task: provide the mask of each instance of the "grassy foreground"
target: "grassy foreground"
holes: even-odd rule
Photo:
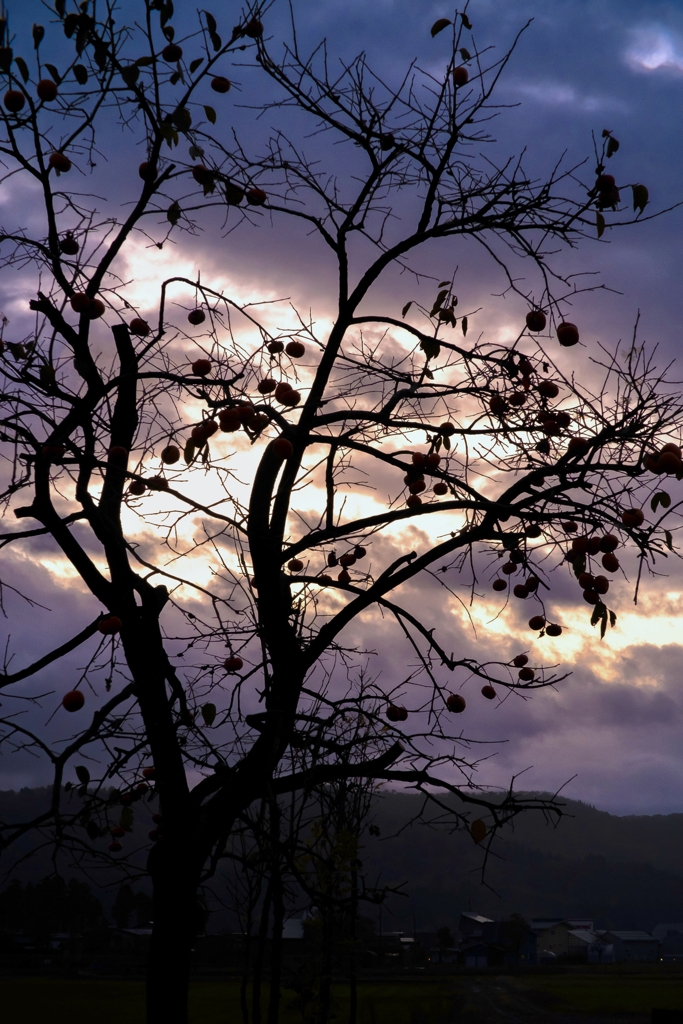
[[[73,980],[37,978],[0,981],[0,1002],[5,1020],[31,1024],[45,1024],[47,1014],[51,1024],[119,1024],[144,1024],[144,987],[142,982]],[[413,1011],[436,1019],[445,1015],[452,1003],[453,989],[452,978],[432,983],[364,984],[359,986],[359,1003],[358,1024],[410,1024]],[[190,1019],[193,1024],[237,1024],[241,1020],[238,983],[198,982],[191,985],[190,996]],[[294,993],[286,991],[283,995],[281,1024],[304,1024]],[[348,996],[342,986],[335,992],[334,1007],[336,1021],[342,1022],[348,1018]],[[267,1004],[267,990],[264,995]]]
[[[519,1006],[520,999],[536,1010],[540,997],[549,1021],[555,1012],[626,1014],[643,1019],[653,1006],[683,1010],[683,971],[656,966],[651,969],[578,969],[563,974],[496,975],[473,975],[424,979],[418,982],[364,982],[359,985],[358,1024],[410,1024],[416,1020],[442,1022],[455,1007],[472,1012],[481,1001],[503,1008],[512,1001]],[[47,1015],[51,1024],[114,1024],[144,1024],[144,988],[141,982],[25,978],[0,981],[0,1002],[5,1020],[21,1020],[22,1024],[44,1024]],[[239,990],[236,982],[195,982],[190,989],[191,1024],[240,1024]],[[294,992],[284,992],[281,1024],[305,1024]],[[346,989],[340,985],[335,992],[333,1022],[344,1024],[348,1017],[348,999]]]

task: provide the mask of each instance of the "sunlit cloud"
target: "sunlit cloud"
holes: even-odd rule
[[[549,82],[539,82],[535,83],[517,83],[510,87],[523,96],[545,106],[554,107],[562,107],[585,113],[592,113],[601,111],[618,112],[623,112],[628,109],[623,102],[612,97],[588,95],[582,93],[572,85]]]
[[[683,41],[667,28],[653,26],[632,31],[632,42],[625,54],[627,62],[633,69],[647,72],[663,70],[672,71],[676,73],[683,73]]]

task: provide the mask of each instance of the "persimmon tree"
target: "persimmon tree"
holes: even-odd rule
[[[3,280],[31,281],[23,329],[5,318],[1,362],[4,548],[51,544],[92,597],[93,612],[53,649],[8,653],[3,675],[2,742],[5,753],[29,752],[53,771],[52,806],[38,818],[1,826],[6,848],[36,829],[63,851],[104,862],[124,857],[133,815],[155,812],[147,862],[155,900],[147,998],[149,1021],[184,1022],[196,895],[257,803],[356,777],[416,787],[432,802],[457,793],[467,809],[450,816],[486,847],[502,824],[525,808],[553,809],[552,802],[482,793],[461,727],[470,690],[492,699],[559,683],[562,670],[465,654],[424,621],[410,584],[423,578],[454,603],[465,586],[473,602],[525,600],[534,635],[561,635],[550,598],[565,561],[604,633],[611,615],[606,594],[628,543],[647,569],[674,547],[669,519],[676,511],[659,475],[680,475],[681,400],[642,346],[575,352],[586,368],[576,376],[561,353],[579,341],[579,328],[564,320],[582,287],[559,267],[560,250],[646,216],[647,189],[609,174],[619,143],[606,131],[587,162],[557,165],[547,178],[531,178],[520,155],[496,164],[489,133],[497,83],[512,55],[478,47],[466,10],[431,28],[444,63],[438,75],[413,66],[391,83],[374,74],[364,56],[336,63],[324,47],[303,54],[294,31],[286,44],[269,39],[269,10],[261,4],[236,13],[234,29],[207,12],[176,20],[171,0],[77,6],[57,0],[30,39],[15,39],[5,19],[1,52],[3,185],[15,198],[0,233]],[[134,304],[126,261],[134,246],[162,248],[223,229],[234,245],[268,221],[294,241],[315,234],[338,278],[336,294],[323,297],[330,328],[288,306],[241,301],[206,276],[169,275],[143,304]],[[520,313],[517,334],[504,344],[486,337],[486,314],[456,292],[458,252],[467,242],[487,253]],[[374,677],[350,628],[371,630],[376,614],[393,623],[408,666],[401,678]],[[380,306],[380,283],[399,270],[407,283],[404,309]],[[74,651],[86,667],[56,694],[42,683]],[[247,131],[237,125],[236,82],[260,116]],[[421,550],[401,553],[401,530],[410,523],[424,531]],[[429,277],[420,262],[437,246],[443,270]],[[123,181],[120,158],[137,147],[139,167]],[[351,489],[368,497],[357,514],[345,499]],[[373,478],[391,479],[387,495],[372,491]]]

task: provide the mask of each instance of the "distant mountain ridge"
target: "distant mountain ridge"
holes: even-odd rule
[[[546,824],[540,814],[523,814],[496,841],[482,885],[480,877],[482,851],[465,832],[452,833],[422,824],[404,827],[418,812],[421,796],[386,792],[378,798],[372,819],[381,832],[379,838],[364,835],[363,868],[370,882],[405,882],[406,897],[392,896],[382,912],[384,930],[430,929],[456,924],[461,910],[474,909],[492,918],[519,912],[526,917],[563,916],[593,919],[596,927],[648,930],[662,922],[683,920],[683,814],[615,816],[579,801],[565,800],[565,814],[557,827]],[[0,792],[0,819],[6,821],[41,812],[51,795],[46,788]],[[47,849],[17,867],[15,875],[25,881],[38,881],[53,870]],[[142,866],[151,809],[136,805],[135,833],[129,841],[141,851],[137,861]],[[103,901],[106,905],[112,900],[118,876],[104,870],[87,879],[98,893],[106,890]],[[25,839],[16,853],[11,848],[0,855],[0,880],[20,853],[28,852],[29,842]],[[370,907],[362,912],[378,921],[379,911]],[[79,876],[64,863],[63,872],[66,878]]]
[[[409,899],[394,898],[389,905],[397,928],[412,928],[413,916],[418,927],[430,927],[456,920],[461,909],[471,908],[492,917],[521,912],[525,917],[564,916],[593,919],[597,927],[649,929],[662,921],[683,920],[683,814],[617,817],[579,801],[565,800],[564,816],[556,828],[546,823],[541,814],[525,813],[499,835],[481,884],[482,852],[465,832],[450,834],[420,824],[406,829],[397,839],[366,846],[365,869],[383,872],[384,879],[394,882],[406,880]],[[406,794],[384,794],[377,803],[376,818],[382,836],[394,835],[416,812],[423,798]]]

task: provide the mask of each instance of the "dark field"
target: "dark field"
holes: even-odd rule
[[[554,1022],[558,1024],[592,1024],[599,1021],[611,1024],[646,1024],[654,1007],[683,1011],[683,968],[655,966],[651,968],[570,968],[560,973],[498,974],[484,972],[433,979],[359,983],[358,1024],[504,1024]],[[140,981],[72,980],[40,978],[0,979],[0,1003],[5,1021],[20,1021],[24,1024],[44,1024],[47,1016],[52,1024],[121,1024],[143,1024],[143,986]],[[191,1024],[241,1024],[238,983],[228,982],[194,982],[191,991]],[[284,992],[282,1024],[306,1024],[294,992]],[[331,1024],[345,1024],[348,1019],[348,1001],[346,988],[336,987]]]

